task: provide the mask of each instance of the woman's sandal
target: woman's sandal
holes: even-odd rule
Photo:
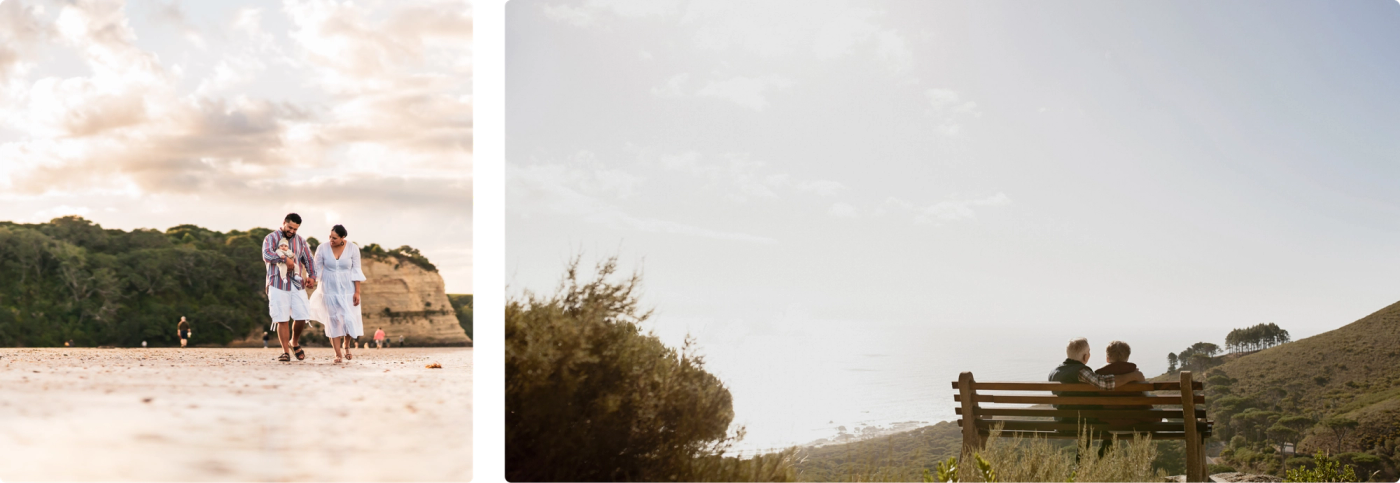
[[[338,358],[335,358],[333,363],[337,364],[342,363],[342,359],[340,357],[336,357]]]
[[[305,353],[299,346],[292,348],[295,355],[298,361],[304,360],[306,358]]]
[[[284,353],[280,355],[277,359],[278,361],[283,362],[290,362],[291,358],[289,354],[284,352]]]
[[[353,358],[351,354],[347,350],[345,353],[344,358],[347,360],[352,360]]]

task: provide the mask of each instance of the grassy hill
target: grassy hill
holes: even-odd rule
[[[1211,370],[1208,374],[1228,376],[1228,383],[1217,377],[1207,389],[1221,394],[1216,402],[1232,402],[1241,398],[1252,402],[1257,409],[1304,416],[1318,422],[1335,417],[1351,419],[1359,424],[1341,437],[1322,427],[1310,428],[1299,446],[1304,450],[1321,449],[1337,452],[1372,450],[1376,445],[1395,444],[1400,435],[1400,303],[1396,303],[1352,323],[1332,331],[1237,358]]]
[[[922,481],[924,469],[932,469],[941,461],[958,455],[962,441],[961,429],[954,422],[944,421],[926,427],[852,443],[827,445],[815,448],[802,448],[798,454],[796,468],[798,481]]]

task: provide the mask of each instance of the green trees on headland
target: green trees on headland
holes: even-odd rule
[[[1273,323],[1267,323],[1241,329],[1234,329],[1226,336],[1226,346],[1230,353],[1265,349],[1280,344],[1289,342],[1291,338],[1288,332]]]
[[[105,229],[81,217],[67,216],[41,224],[0,223],[0,346],[61,346],[70,339],[78,346],[139,346],[143,340],[154,346],[177,345],[175,323],[184,315],[193,324],[194,342],[225,344],[245,337],[268,323],[266,297],[263,291],[266,271],[260,255],[262,239],[271,229],[219,232],[192,225],[180,225],[164,231]],[[421,255],[409,247],[372,255],[393,256],[414,264]],[[314,237],[307,240],[314,247]]]

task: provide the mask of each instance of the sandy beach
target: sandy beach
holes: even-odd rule
[[[308,348],[306,362],[277,363],[278,349],[172,348],[148,349],[54,349],[0,349],[0,462],[0,480],[287,481],[465,481],[471,479],[472,383],[472,348],[361,349],[349,363],[334,364],[330,348]],[[443,369],[424,368],[433,361]]]

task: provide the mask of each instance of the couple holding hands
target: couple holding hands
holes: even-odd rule
[[[321,322],[336,354],[335,363],[354,358],[350,351],[354,344],[354,340],[363,334],[360,293],[360,283],[366,279],[362,271],[359,247],[346,239],[347,231],[341,224],[332,227],[328,242],[318,246],[313,254],[304,238],[296,233],[303,219],[297,213],[289,213],[284,219],[280,228],[265,236],[261,254],[267,268],[266,289],[272,326],[284,351],[277,361],[290,362],[293,354],[297,360],[304,360],[306,356],[299,343],[308,320]],[[309,298],[306,292],[307,288],[315,291]]]

